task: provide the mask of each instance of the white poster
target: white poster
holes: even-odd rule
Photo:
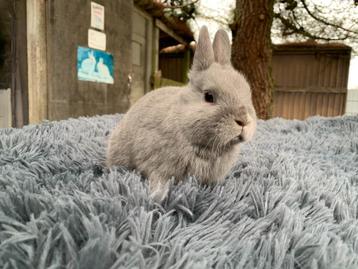
[[[104,31],[104,6],[101,5],[94,2],[91,2],[91,27]]]
[[[102,32],[91,29],[89,29],[88,32],[88,46],[91,48],[97,49],[105,51],[106,49],[106,35],[103,33]]]

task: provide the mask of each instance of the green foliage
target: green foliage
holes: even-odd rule
[[[162,1],[165,6],[165,13],[169,15],[177,18],[182,21],[186,21],[191,19],[195,19],[196,11],[196,3],[199,1],[185,0],[164,0]]]
[[[301,0],[276,0],[274,11],[274,22],[272,30],[273,37],[296,40],[305,39],[329,41],[343,41],[354,48],[358,42],[358,0],[337,1],[337,0],[327,2],[323,1]]]

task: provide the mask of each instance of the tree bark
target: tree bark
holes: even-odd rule
[[[235,22],[232,26],[233,39],[232,52],[232,63],[235,68],[243,73],[246,77],[251,86],[253,102],[258,117],[262,119],[268,119],[271,115],[272,100],[273,84],[271,74],[272,51],[271,46],[271,30],[273,18],[273,10],[274,0],[236,0]]]

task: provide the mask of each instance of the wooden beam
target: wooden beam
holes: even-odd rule
[[[154,73],[159,70],[159,39],[160,37],[159,32],[159,28],[157,27],[153,27],[153,36],[152,43],[153,41],[152,50],[152,72]]]
[[[155,25],[160,29],[169,35],[173,38],[177,40],[178,42],[182,44],[187,45],[187,43],[183,38],[176,34],[173,30],[166,26],[163,22],[158,19],[155,20]]]
[[[29,123],[37,123],[48,118],[48,96],[47,73],[47,50],[46,41],[47,43],[46,34],[46,0],[27,0],[27,30],[28,52],[28,78],[29,100]]]

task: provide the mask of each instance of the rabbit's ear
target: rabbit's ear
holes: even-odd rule
[[[226,65],[231,63],[231,47],[229,37],[225,30],[221,29],[217,31],[213,43],[214,54],[215,56],[215,61],[223,65]]]
[[[196,71],[201,71],[207,69],[214,61],[214,54],[210,39],[208,30],[206,26],[203,26],[200,30],[199,36],[194,56],[192,69]]]

